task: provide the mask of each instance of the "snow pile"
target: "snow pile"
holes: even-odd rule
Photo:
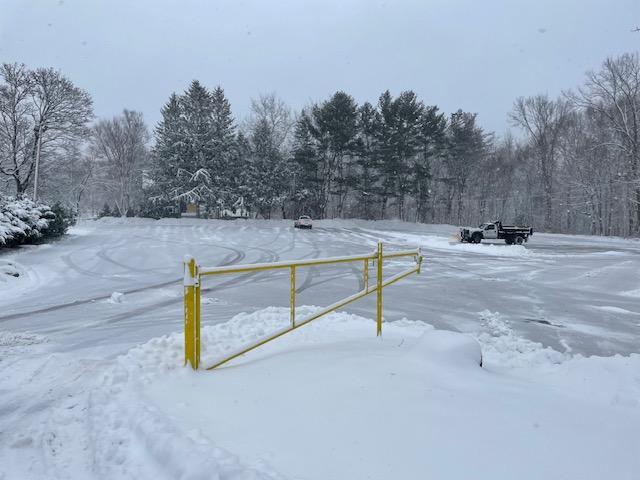
[[[4,261],[0,260],[0,287],[8,284],[12,281],[19,278],[21,276],[21,272],[19,268],[13,263],[8,261]]]
[[[185,381],[192,381],[211,374],[207,372],[195,373],[183,367],[184,349],[184,338],[181,331],[149,341],[133,349],[117,360],[116,366],[106,373],[101,386],[91,396],[90,411],[97,468],[104,477],[110,478],[146,476],[155,468],[171,478],[200,479],[218,478],[222,480],[247,478],[256,479],[284,479],[265,462],[252,462],[247,466],[242,464],[237,457],[222,449],[196,429],[183,430],[151,403],[146,402],[140,391],[143,387],[171,374]],[[222,355],[289,325],[289,309],[272,307],[255,313],[237,315],[227,323],[202,327],[202,359],[205,366]],[[370,336],[375,340],[375,324],[370,320],[347,314],[330,314],[322,324],[314,323],[297,332],[299,344],[317,344],[313,337],[319,330],[326,329],[325,333],[334,331],[338,325],[343,334],[331,340],[340,341],[349,331],[351,336],[360,337],[364,323]],[[419,322],[402,321],[398,323],[413,338],[432,327]],[[296,311],[300,319],[316,311],[319,307],[301,307]],[[183,390],[184,400],[193,397],[189,391]]]
[[[115,304],[120,304],[124,302],[124,298],[125,294],[117,291],[112,293],[110,297],[107,301],[110,303]]]
[[[633,479],[638,471],[640,408],[638,404],[640,356],[601,358],[572,358],[518,338],[498,313],[481,312],[485,331],[479,335],[487,362],[513,368],[517,375],[478,367],[480,352],[477,342],[466,335],[436,330],[424,323],[405,320],[385,324],[382,338],[376,338],[374,321],[342,312],[331,314],[212,371],[183,369],[183,338],[180,332],[151,340],[120,357],[91,398],[90,408],[96,469],[105,478],[158,476],[173,478],[265,479],[302,478],[311,480],[353,478],[468,478],[469,472],[491,479],[600,478]],[[203,366],[227,353],[289,325],[287,308],[271,308],[238,316],[223,324],[202,327]],[[301,307],[296,312],[299,319],[315,311],[317,307]]]
[[[18,244],[31,242],[42,237],[44,232],[55,218],[55,214],[51,210],[49,206],[42,204],[37,204],[30,200],[26,199],[14,199],[10,197],[0,197],[0,246],[13,246]]]
[[[8,358],[28,351],[31,346],[45,343],[49,340],[41,335],[28,332],[18,332],[4,331],[0,330],[0,364]],[[0,469],[0,474],[2,473]]]
[[[41,335],[27,332],[20,332],[0,331],[0,347],[15,347],[24,346],[42,343],[47,341],[47,338]]]
[[[479,313],[483,330],[476,337],[482,346],[484,360],[492,364],[510,367],[524,367],[547,364],[560,364],[570,356],[538,343],[519,337],[514,331],[507,320],[503,319],[499,313],[493,313],[486,310]]]
[[[636,297],[640,298],[640,288],[638,289],[621,292],[621,296],[622,295],[630,297]]]
[[[395,239],[400,244],[416,247],[416,245],[426,248],[438,250],[454,251],[504,257],[529,257],[537,255],[521,245],[513,245],[484,243],[476,244],[461,243],[450,238],[425,234],[426,235],[418,235],[409,233],[388,231],[375,231],[371,230],[372,233],[381,233],[386,237]]]
[[[281,307],[270,307],[251,313],[240,313],[227,322],[219,324],[203,326],[201,330],[201,362],[205,366],[219,359],[290,325],[289,309]],[[119,358],[120,367],[125,369],[139,381],[148,382],[160,375],[166,374],[183,366],[184,354],[184,337],[182,332],[176,332],[152,340],[129,351],[126,356]],[[329,343],[336,340],[335,336],[326,333],[339,329],[341,338],[348,334],[357,338],[362,335],[363,329],[367,329],[375,335],[375,325],[372,320],[344,312],[335,312],[325,316],[321,321],[315,321],[294,333],[298,345],[309,344],[318,344],[320,338]],[[401,329],[405,335],[417,336],[434,327],[422,322],[416,322],[404,319],[384,326],[393,329]],[[296,317],[301,320],[320,310],[318,306],[301,306],[296,309]],[[287,343],[284,338],[277,341]]]

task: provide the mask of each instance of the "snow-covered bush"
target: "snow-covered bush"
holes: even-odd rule
[[[98,217],[98,218],[116,216],[116,211],[115,207],[113,213],[108,203],[105,202],[103,209],[99,212]]]
[[[65,234],[68,228],[76,223],[77,217],[75,213],[72,209],[66,207],[59,203],[55,203],[51,208],[51,211],[55,214],[55,218],[49,224],[48,228],[43,232],[45,237],[57,237]]]
[[[34,202],[28,199],[18,199],[0,196],[0,247],[8,247],[28,243],[34,243],[48,237],[54,237],[64,234],[66,230],[74,221],[74,217],[72,213],[60,205],[55,205],[53,209],[47,205]]]

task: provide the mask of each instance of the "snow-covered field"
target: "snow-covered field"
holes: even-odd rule
[[[419,479],[426,478],[594,478],[636,479],[640,468],[640,279],[640,243],[632,240],[536,234],[526,246],[462,245],[449,241],[455,227],[394,222],[318,221],[311,232],[294,230],[289,222],[105,219],[80,223],[61,242],[0,253],[0,479],[171,478]],[[204,266],[354,254],[370,251],[379,238],[389,247],[422,246],[426,257],[422,276],[412,276],[385,290],[385,325],[382,339],[375,338],[374,298],[366,298],[213,372],[193,372],[182,367],[181,258],[189,252]],[[282,271],[208,280],[203,287],[203,362],[276,329],[288,322],[288,276]],[[361,289],[361,271],[354,266],[308,268],[298,273],[300,315]],[[479,368],[480,345],[485,368]]]

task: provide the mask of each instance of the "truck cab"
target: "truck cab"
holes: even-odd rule
[[[485,239],[497,239],[498,237],[498,229],[496,223],[487,223],[480,225],[479,229],[482,229],[483,237]]]

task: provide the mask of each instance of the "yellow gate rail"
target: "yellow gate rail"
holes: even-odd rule
[[[423,258],[419,248],[415,249],[383,253],[383,243],[378,243],[377,250],[367,255],[346,256],[318,259],[277,262],[206,268],[199,267],[191,255],[184,258],[184,298],[185,364],[189,363],[194,370],[200,367],[200,287],[203,277],[224,274],[234,274],[288,268],[290,272],[290,317],[291,325],[216,362],[206,369],[211,370],[260,346],[300,327],[326,314],[374,292],[377,292],[376,313],[376,332],[379,337],[382,333],[382,289],[414,273],[420,274]],[[296,321],[295,313],[296,297],[296,270],[300,267],[313,266],[354,262],[363,262],[364,289],[329,306],[300,321]],[[383,280],[383,259],[413,257],[415,262],[414,267]],[[371,260],[376,266],[376,286],[369,286],[369,264]]]

